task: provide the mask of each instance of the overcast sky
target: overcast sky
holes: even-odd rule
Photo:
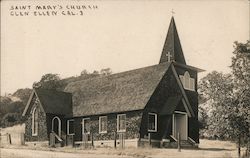
[[[105,1],[23,1],[9,1],[3,0],[1,6],[1,82],[1,94],[7,93],[11,93],[20,88],[31,88],[34,81],[38,81],[43,74],[50,73],[58,73],[62,78],[79,75],[83,69],[91,71],[109,67],[115,73],[156,64],[158,64],[164,42],[172,14],[171,9],[175,12],[174,16],[187,64],[201,68],[207,71],[198,75],[202,77],[213,70],[226,72],[230,72],[229,65],[230,65],[234,41],[246,42],[249,37],[249,4],[248,0],[206,0],[157,1],[131,0]],[[33,6],[40,5],[49,5],[97,5],[99,9],[91,10],[84,10],[82,16],[49,16],[39,17],[31,16],[19,17],[10,15],[10,10],[11,6],[29,5]],[[24,10],[15,10],[18,12]]]

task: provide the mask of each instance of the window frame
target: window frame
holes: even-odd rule
[[[107,133],[108,117],[106,116],[99,116],[99,134],[103,134]],[[106,130],[105,131],[101,131],[101,120],[102,118],[106,118]]]
[[[86,133],[85,132],[84,130],[85,126],[85,120],[89,120],[90,122],[90,118],[83,118],[82,121],[82,134],[89,134],[90,134],[90,131],[89,131]]]
[[[195,91],[195,79],[191,77],[188,71],[185,71],[184,75],[179,75],[179,77],[183,86],[184,89],[192,91]]]
[[[155,129],[153,130],[149,129],[149,125],[148,128],[148,132],[157,132],[158,128],[157,129],[158,125],[158,114],[157,113],[149,112],[148,115],[148,126],[149,124],[149,115],[154,115],[155,121]]]
[[[117,132],[126,132],[126,114],[117,114]],[[120,122],[120,118],[121,116],[125,116],[125,120],[124,121],[125,125],[125,129],[120,130],[119,128]]]
[[[38,110],[36,106],[32,111],[32,136],[38,136],[38,117],[35,123],[35,113],[37,113],[37,118],[39,114],[38,115]]]
[[[73,133],[70,133],[69,124],[71,122],[73,122],[73,128],[74,126],[74,119],[69,119],[71,120],[67,120],[67,135],[75,135],[74,128],[73,129]]]
[[[190,77],[189,82],[189,87],[190,85],[189,90],[194,91],[195,91],[195,79]],[[194,86],[191,86],[192,85]]]

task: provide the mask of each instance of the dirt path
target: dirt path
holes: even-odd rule
[[[0,148],[0,158],[84,158],[82,157],[87,158],[132,158],[128,156],[109,155],[99,154],[90,154],[80,153],[82,154],[76,153],[67,153],[63,152],[45,151],[34,150],[24,149],[12,149]]]
[[[192,158],[237,158],[237,151],[236,144],[228,141],[206,140],[200,140],[199,149],[183,149],[179,153],[177,149],[151,148],[128,148],[123,150],[110,148],[97,148],[93,150],[82,150],[69,147],[59,148],[54,148],[52,149],[46,148],[38,150],[31,150],[26,147],[22,147],[22,149],[14,148],[10,146],[9,148],[0,148],[1,153],[0,154],[0,158],[84,158],[134,158]],[[242,153],[246,150],[242,147]],[[49,151],[53,149],[55,151]]]

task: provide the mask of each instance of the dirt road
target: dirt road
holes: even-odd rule
[[[0,158],[84,158],[82,157],[87,158],[132,158],[128,156],[109,155],[99,154],[90,154],[80,153],[82,154],[76,153],[66,153],[62,152],[46,151],[33,150],[25,149],[12,149],[0,148]]]
[[[179,153],[177,149],[151,148],[129,148],[121,150],[117,149],[109,148],[97,148],[93,150],[82,150],[70,147],[58,148],[52,148],[54,149],[47,148],[34,150],[28,149],[28,146],[17,149],[11,148],[11,146],[8,148],[0,148],[1,153],[0,154],[0,158],[84,158],[133,158],[131,157],[138,158],[167,158],[165,157],[174,158],[238,158],[236,144],[228,141],[206,140],[200,140],[199,149],[183,149]],[[242,153],[246,149],[242,148]]]

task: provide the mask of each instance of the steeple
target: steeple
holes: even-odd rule
[[[182,49],[180,41],[176,27],[174,17],[172,17],[171,20],[167,35],[163,48],[159,64],[160,63],[174,61],[178,63],[185,64],[186,66],[186,63]]]

